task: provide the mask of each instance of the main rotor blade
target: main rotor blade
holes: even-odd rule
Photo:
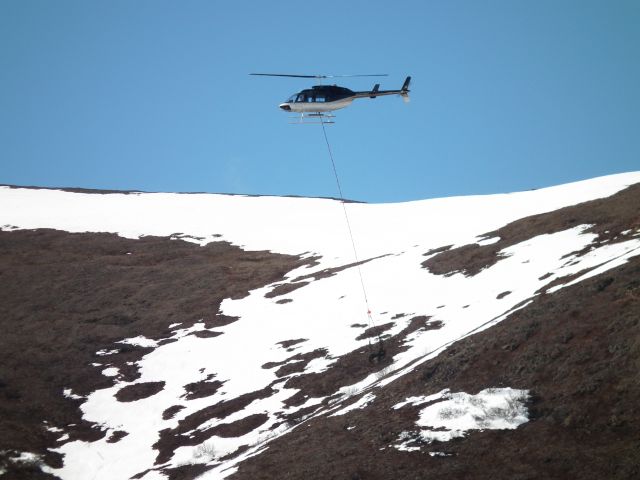
[[[375,77],[388,76],[388,74],[350,74],[346,75],[330,75],[326,76],[327,78],[342,77]]]
[[[285,74],[281,74],[261,73],[250,73],[250,75],[263,76],[269,76],[286,77],[307,78],[326,78],[326,76],[320,75],[307,75]]]
[[[327,78],[350,77],[373,77],[388,76],[388,74],[364,74],[342,75],[309,75],[287,74],[283,74],[261,73],[250,73],[250,75],[263,76],[291,77],[300,78]]]

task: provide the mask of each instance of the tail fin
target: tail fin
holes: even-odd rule
[[[370,98],[376,98],[377,95],[374,94],[378,92],[380,85],[381,84],[375,84],[372,90],[371,89],[371,94]]]
[[[401,91],[400,95],[401,95],[404,102],[407,103],[409,102],[409,87],[411,79],[411,76],[408,76],[405,80],[405,81],[401,89]]]
[[[409,93],[409,87],[411,79],[411,76],[407,76],[409,77],[406,77],[405,81],[401,89],[402,92],[405,93]]]

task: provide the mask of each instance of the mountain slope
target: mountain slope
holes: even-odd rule
[[[270,444],[268,451],[241,464],[239,473],[231,478],[350,478],[361,479],[416,478],[558,478],[634,478],[640,475],[640,454],[635,446],[640,438],[640,411],[636,400],[640,394],[638,371],[640,363],[640,256],[634,256],[625,264],[550,294],[545,292],[495,326],[454,343],[437,356],[376,392],[376,398],[362,410],[354,410],[341,417],[321,417]],[[444,389],[476,393],[488,387],[530,388],[530,422],[511,432],[485,430],[451,442],[429,444],[416,435],[420,407],[393,408],[399,400],[437,394]],[[514,231],[544,232],[590,217],[600,241],[621,241],[620,232],[639,228],[640,184],[613,197],[518,221],[500,230],[502,242],[509,243]],[[431,265],[456,264],[474,271],[464,246],[457,255],[450,249],[442,262],[424,262]],[[408,452],[390,448],[404,432],[411,432],[415,451]],[[494,253],[475,257],[490,265],[495,259],[495,244],[484,247]]]
[[[207,478],[281,478],[326,478],[391,478],[427,470],[448,475],[483,466],[500,457],[477,453],[513,441],[524,451],[533,446],[521,432],[552,446],[550,439],[565,439],[558,448],[600,451],[590,471],[627,475],[634,457],[628,448],[637,416],[630,401],[635,391],[622,375],[637,361],[632,322],[637,316],[637,255],[640,251],[638,204],[640,174],[624,174],[542,190],[506,195],[444,199],[393,205],[347,205],[362,262],[360,269],[376,328],[368,321],[363,293],[338,202],[327,200],[155,194],[96,194],[0,188],[3,278],[4,329],[18,332],[4,341],[3,378],[3,420],[5,469],[20,470],[17,452],[46,453],[47,471],[61,478],[192,478],[201,473]],[[433,404],[463,397],[447,395],[393,409],[408,397],[436,395],[444,389],[475,394],[485,389],[508,387],[526,391],[530,420],[513,431],[485,430],[434,447],[416,421]],[[509,448],[501,450],[506,467],[523,478],[544,467],[549,476],[578,471],[558,469],[539,455],[526,464]],[[612,419],[609,444],[580,440],[587,413],[603,433]],[[387,354],[382,362],[368,362],[369,342],[383,332]],[[605,414],[594,415],[593,406],[612,399],[609,386],[622,393]],[[604,335],[606,312],[614,316],[615,334]],[[70,234],[41,228],[80,232],[114,232],[137,240],[96,233]],[[619,459],[615,470],[596,460],[602,457]],[[559,378],[571,378],[564,389],[557,387]],[[455,454],[450,457],[430,457],[427,452]],[[557,327],[558,315],[570,319]],[[611,348],[615,357],[601,356]]]
[[[640,427],[638,367],[640,360],[638,325],[640,314],[640,260],[636,256],[628,264],[609,271],[604,278],[595,277],[551,295],[544,295],[496,326],[460,341],[442,353],[386,387],[375,391],[376,398],[362,410],[354,410],[343,416],[317,418],[291,433],[272,442],[264,453],[242,463],[233,479],[308,478],[387,479],[394,478],[423,479],[471,478],[478,479],[513,478],[593,479],[610,478],[628,479],[640,476],[640,455],[637,449]],[[466,437],[443,443],[428,443],[419,437],[416,423],[423,405],[392,408],[401,400],[418,396],[433,395],[447,388],[454,392],[478,393],[488,387],[526,389],[530,391],[528,406],[530,421],[514,430],[471,431]],[[401,451],[395,448],[404,432],[409,432],[414,451]]]

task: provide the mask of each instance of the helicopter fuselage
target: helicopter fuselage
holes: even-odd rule
[[[379,96],[394,95],[399,95],[406,101],[408,101],[409,87],[411,77],[407,77],[401,89],[397,90],[379,90],[379,84],[374,85],[373,89],[369,91],[353,91],[347,88],[334,85],[316,85],[311,88],[303,90],[291,96],[284,102],[279,105],[279,108],[288,112],[301,113],[303,118],[306,113],[312,116],[319,116],[349,106],[355,99],[362,98],[375,98]]]
[[[293,95],[279,106],[282,110],[301,113],[310,112],[327,112],[343,108],[349,106],[356,97],[356,92],[346,88],[337,86],[329,86],[322,85],[318,86],[314,86],[310,89],[305,89],[298,93]]]

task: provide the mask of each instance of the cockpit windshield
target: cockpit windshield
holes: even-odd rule
[[[289,97],[286,101],[286,103],[297,103],[324,102],[328,101],[324,92],[316,92],[312,90],[306,90],[295,94]]]

